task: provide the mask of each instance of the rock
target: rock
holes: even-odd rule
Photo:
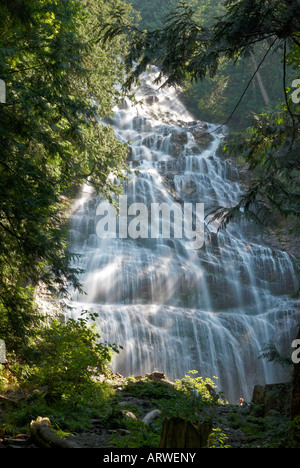
[[[128,149],[127,160],[128,162],[133,160],[133,154],[132,149],[130,146]]]
[[[166,379],[166,375],[162,372],[155,371],[150,374],[149,373],[145,375],[148,378],[152,380],[157,380]]]
[[[3,444],[10,447],[15,448],[23,448],[28,445],[28,436],[25,437],[27,438],[20,438],[16,437],[12,438],[7,438],[3,440]]]
[[[192,134],[197,145],[202,149],[207,149],[212,141],[213,139],[212,135],[203,127],[196,127],[194,128],[190,128],[189,130]]]
[[[122,410],[122,413],[124,417],[129,419],[136,420],[137,420],[137,419],[136,415],[131,412],[126,410]]]
[[[182,131],[176,130],[172,132],[170,144],[170,154],[175,157],[179,157],[183,150],[185,144],[186,145],[188,141],[188,139],[186,131]]]
[[[264,416],[268,415],[271,411],[275,411],[279,413],[283,416],[289,416],[290,412],[291,392],[291,385],[289,382],[287,383],[269,384],[264,386],[258,385],[255,386],[253,391],[252,402],[254,405],[258,405],[262,407],[263,412]]]
[[[159,101],[159,98],[156,96],[154,95],[150,95],[148,96],[144,99],[147,104],[149,105],[153,105],[154,103]]]
[[[214,232],[209,232],[208,237],[210,242],[212,246],[217,247],[218,247],[218,234]]]
[[[118,107],[121,110],[125,110],[129,109],[129,105],[127,100],[125,99],[123,99],[119,102]]]
[[[143,422],[146,424],[150,424],[153,420],[157,418],[161,415],[161,411],[157,409],[154,410],[150,412],[143,418]]]
[[[140,132],[150,132],[152,128],[151,121],[150,119],[144,117],[136,116],[133,120],[133,129],[134,129]]]
[[[130,435],[130,431],[123,428],[121,428],[117,431],[115,432],[117,433],[124,436],[129,435]]]
[[[193,121],[187,122],[187,126],[192,127],[197,125],[198,123],[199,122],[195,120]]]
[[[156,382],[161,382],[166,384],[171,385],[173,386],[173,382],[169,381],[164,373],[155,371],[150,374],[146,374],[145,377],[151,380],[158,381]]]
[[[150,96],[156,93],[156,92],[155,88],[148,85],[149,84],[144,84],[140,87],[140,91],[142,95]]]

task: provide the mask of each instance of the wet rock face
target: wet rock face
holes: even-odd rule
[[[145,102],[149,105],[151,105],[159,101],[159,98],[157,96],[153,95],[150,95],[145,98]]]
[[[151,120],[147,118],[143,117],[137,116],[133,119],[133,129],[139,132],[150,132],[152,129]]]
[[[201,125],[202,126],[188,127],[184,129],[178,128],[171,131],[170,146],[169,151],[171,156],[178,157],[184,154],[186,155],[191,154],[198,154],[202,151],[208,149],[213,140],[213,137],[209,131],[205,128]],[[189,151],[185,152],[185,145],[187,145],[190,139],[191,141]]]
[[[195,127],[188,130],[192,133],[192,134],[197,145],[202,149],[207,149],[213,140],[212,136],[205,128],[201,126],[202,127]]]
[[[170,148],[170,154],[175,157],[181,156],[184,146],[187,144],[188,140],[187,132],[185,131],[178,131],[174,130],[171,135]]]

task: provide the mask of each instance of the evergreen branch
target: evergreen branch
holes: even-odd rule
[[[271,342],[265,346],[266,347],[262,349],[262,354],[257,358],[262,359],[267,359],[268,362],[273,362],[280,365],[284,367],[289,366],[293,364],[291,357],[288,355],[284,355],[280,353],[273,342]]]
[[[286,61],[287,49],[286,40],[284,41],[283,62],[283,79],[284,95],[287,108],[288,111],[291,118],[292,124],[293,126],[292,137],[290,145],[290,150],[292,149],[296,136],[296,124],[288,101],[287,90],[286,82],[287,66]]]
[[[256,69],[252,75],[249,81],[233,110],[227,120],[215,130],[214,131],[218,130],[224,126],[226,126],[230,120],[231,120],[237,109],[241,103],[245,95],[257,73],[258,73],[267,56],[275,44],[277,40],[277,38],[275,38],[264,55],[262,59],[258,65]]]

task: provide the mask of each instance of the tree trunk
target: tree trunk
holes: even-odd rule
[[[30,435],[32,440],[34,444],[41,448],[80,448],[78,445],[67,440],[59,437],[52,432],[50,420],[47,418],[38,417],[35,421],[33,420],[30,425]]]
[[[180,417],[175,418],[165,418],[159,448],[206,448],[208,443],[208,439],[212,429],[211,423],[203,423],[197,426],[187,420]]]
[[[257,81],[263,98],[266,105],[269,105],[270,103],[270,99],[267,92],[262,80],[261,75],[259,71],[257,71],[256,74]],[[253,53],[251,53],[251,58],[253,66],[254,71],[256,71],[258,69],[258,65],[256,61],[255,57]]]

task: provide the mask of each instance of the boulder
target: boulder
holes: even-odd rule
[[[137,418],[135,414],[130,411],[124,410],[121,411],[124,417],[128,419],[137,420]]]
[[[207,149],[211,143],[213,139],[212,135],[202,126],[200,127],[190,128],[189,130],[192,134],[197,145],[202,149]]]
[[[148,118],[143,117],[139,116],[135,116],[133,120],[133,129],[139,132],[150,132],[152,129],[151,120]]]
[[[184,148],[188,141],[187,132],[185,131],[181,131],[177,130],[172,132],[170,143],[170,154],[175,157],[176,157],[180,156]]]
[[[155,95],[150,95],[145,98],[145,102],[149,105],[153,105],[154,103],[159,101],[159,98]]]
[[[151,380],[152,380],[163,383],[167,385],[173,386],[174,385],[173,382],[169,381],[166,376],[163,372],[153,371],[155,372],[153,372],[149,374],[145,374],[145,377]]]
[[[157,409],[156,409],[152,411],[151,411],[144,416],[143,421],[144,423],[149,425],[153,420],[157,418],[161,415],[161,411]]]

